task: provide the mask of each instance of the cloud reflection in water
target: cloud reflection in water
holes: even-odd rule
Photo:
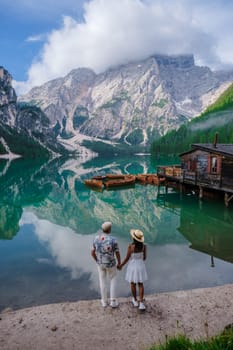
[[[217,259],[215,269],[211,268],[211,259],[209,255],[197,252],[189,248],[189,243],[155,245],[148,245],[148,258],[146,262],[149,278],[145,285],[145,290],[147,294],[157,292],[170,291],[220,285],[233,282],[232,273],[233,265]],[[99,292],[98,276],[96,266],[90,255],[91,245],[96,232],[85,235],[81,235],[75,232],[70,228],[57,225],[45,220],[39,219],[33,212],[24,211],[20,224],[33,224],[35,228],[35,233],[41,243],[46,245],[56,265],[69,271],[71,275],[71,279],[79,279],[83,274],[88,274],[91,286],[96,292]],[[128,296],[130,293],[129,284],[124,280],[125,272],[125,267],[118,275],[118,296]],[[126,252],[130,237],[124,239],[117,237],[120,247],[122,259]],[[84,294],[83,299],[86,299]]]

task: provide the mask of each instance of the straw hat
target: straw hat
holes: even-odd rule
[[[133,238],[139,242],[144,242],[144,236],[142,231],[137,229],[132,229],[131,228],[130,233],[132,237]]]
[[[104,233],[105,232],[106,232],[110,230],[112,226],[112,223],[110,222],[104,222],[101,227]]]

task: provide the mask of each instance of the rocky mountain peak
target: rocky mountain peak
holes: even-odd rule
[[[0,67],[0,121],[8,125],[13,126],[15,122],[16,112],[16,106],[17,98],[14,90],[12,86],[12,77],[8,72],[8,71],[1,66]]]
[[[33,104],[17,103],[17,97],[14,89],[12,86],[12,77],[5,68],[1,66],[0,69],[0,153],[4,154],[4,157],[11,158],[20,155],[34,157],[37,155],[46,157],[50,154],[61,153],[63,154],[68,152],[56,141],[56,132],[51,127],[49,119],[42,110]]]
[[[79,68],[70,72],[66,77],[54,80],[32,90],[26,96],[21,96],[20,100],[29,103],[33,103],[42,108],[49,119],[52,127],[56,124],[60,131],[60,136],[64,138],[77,141],[80,136],[90,138],[106,140],[123,143],[129,146],[142,145],[149,145],[151,141],[172,129],[177,128],[186,121],[200,114],[213,99],[217,97],[233,81],[233,73],[223,74],[213,72],[207,67],[196,66],[193,55],[170,56],[164,55],[153,55],[147,59],[126,64],[110,69],[100,74],[95,74],[92,70],[85,68]]]
[[[168,67],[168,66],[176,68],[185,69],[189,69],[193,67],[194,67],[195,63],[194,62],[194,57],[192,54],[188,55],[175,55],[171,56],[165,55],[157,55],[159,54],[152,56],[156,59],[155,60],[159,66],[163,66]]]

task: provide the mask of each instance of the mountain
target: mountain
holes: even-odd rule
[[[233,84],[231,84],[218,99],[205,110],[200,116],[193,119],[189,122],[183,125],[177,130],[171,131],[161,138],[153,142],[151,147],[151,151],[155,156],[162,153],[173,154],[181,153],[189,149],[192,143],[213,143],[217,132],[219,136],[218,142],[223,143],[233,143]]]
[[[22,156],[27,157],[48,157],[56,153],[62,153],[67,152],[61,144],[57,142],[55,131],[49,128],[50,122],[48,118],[42,110],[35,106],[31,106],[17,103],[17,97],[12,85],[12,76],[2,67],[0,67],[0,154],[10,157]]]
[[[0,67],[0,121],[4,124],[6,124],[10,126],[14,126],[15,122],[16,114],[17,113],[16,108],[17,97],[15,92],[12,86],[12,78],[10,74],[1,66]]]
[[[116,149],[126,149],[135,151],[142,148],[147,149],[153,140],[182,125],[205,110],[208,105],[214,102],[217,98],[230,84],[233,80],[233,72],[213,72],[207,67],[195,66],[193,55],[173,56],[156,55],[145,60],[127,64],[110,69],[100,74],[95,74],[92,70],[85,68],[79,68],[72,71],[65,77],[53,80],[33,89],[27,94],[19,98],[21,102],[40,107],[49,119],[50,127],[55,129],[58,135],[58,141],[76,150],[81,144],[98,151]]]

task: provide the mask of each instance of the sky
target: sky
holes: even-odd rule
[[[207,66],[213,70],[233,68],[233,0],[81,0],[0,0],[0,65],[7,69],[14,79],[14,85],[18,94],[24,93],[34,86],[38,86],[49,80],[64,76],[74,69],[80,67],[88,67],[99,73],[109,68],[122,64],[143,59],[155,54],[177,55],[182,54],[193,54],[196,65]]]

